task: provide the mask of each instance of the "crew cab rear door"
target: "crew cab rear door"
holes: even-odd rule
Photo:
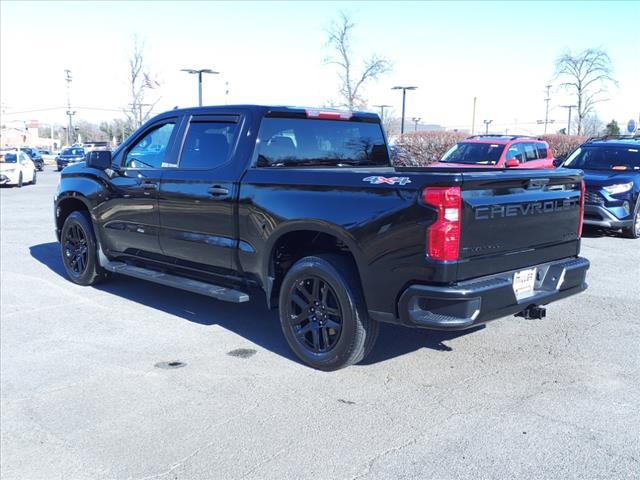
[[[576,255],[579,249],[579,233],[581,218],[581,189],[582,179],[579,171],[562,169],[550,170],[524,170],[509,169],[504,171],[483,172],[465,171],[462,175],[462,218],[460,252],[459,279],[489,274],[560,258]]]
[[[227,110],[218,114],[194,115],[190,117],[181,146],[177,164],[165,170],[160,186],[159,207],[161,220],[160,241],[164,255],[176,260],[183,266],[209,270],[223,275],[232,268],[232,258],[237,245],[236,224],[234,213],[239,179],[243,165],[233,161],[243,118],[240,112],[231,112]]]

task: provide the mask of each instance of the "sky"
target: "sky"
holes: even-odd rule
[[[607,101],[597,105],[598,116],[606,122],[614,118],[622,125],[640,116],[640,59],[639,46],[640,2],[587,1],[577,2],[322,2],[21,2],[3,0],[0,4],[0,97],[4,122],[35,120],[65,124],[66,96],[64,69],[72,70],[71,101],[77,119],[99,121],[123,116],[122,111],[131,100],[127,90],[128,61],[135,37],[144,42],[148,66],[162,84],[148,99],[159,98],[155,111],[197,105],[197,78],[179,71],[183,68],[211,68],[221,73],[204,77],[204,104],[245,103],[322,106],[339,97],[336,69],[323,61],[331,53],[326,44],[326,31],[341,10],[350,14],[354,22],[353,49],[357,67],[371,54],[383,55],[393,63],[393,71],[365,87],[363,92],[370,105],[391,104],[393,116],[400,116],[401,94],[390,89],[395,85],[416,85],[418,89],[407,94],[407,118],[420,117],[423,123],[438,124],[448,128],[471,129],[473,98],[477,98],[476,131],[485,119],[492,119],[491,130],[541,134],[544,127],[535,123],[545,117],[545,86],[550,84],[550,132],[566,126],[567,111],[559,106],[573,103],[554,78],[554,60],[565,50],[576,52],[591,47],[603,47],[611,56],[618,85],[610,88]]]

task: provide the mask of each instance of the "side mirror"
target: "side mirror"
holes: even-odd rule
[[[91,151],[86,156],[86,163],[87,167],[95,168],[101,170],[105,170],[111,168],[112,160],[112,156],[110,151]]]
[[[511,159],[507,160],[505,165],[507,169],[508,168],[512,168],[520,166],[519,165],[519,161],[516,159]]]
[[[553,162],[554,167],[559,167],[563,164],[563,160],[561,159],[555,158],[554,157]]]

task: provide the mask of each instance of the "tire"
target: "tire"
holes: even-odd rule
[[[32,179],[31,184],[34,185],[37,183],[37,172],[38,171],[34,170]]]
[[[94,285],[108,278],[108,273],[98,265],[97,257],[97,242],[91,222],[87,213],[80,211],[73,211],[66,219],[62,228],[60,239],[60,245],[63,264],[68,277],[74,283],[85,286]]]
[[[636,206],[634,212],[634,221],[631,227],[622,229],[622,231],[624,236],[628,238],[636,239],[640,238],[640,197],[636,203]]]
[[[360,282],[355,266],[349,258],[333,254],[322,254],[302,258],[294,264],[286,274],[281,286],[279,298],[279,311],[281,326],[285,337],[293,352],[306,364],[314,368],[325,371],[333,371],[360,362],[372,348],[378,334],[379,324],[368,317]]]
[[[17,185],[18,188],[22,188],[23,184],[23,176],[21,171],[19,174],[19,177]]]

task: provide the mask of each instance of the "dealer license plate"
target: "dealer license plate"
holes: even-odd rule
[[[528,294],[533,292],[536,278],[536,274],[537,270],[535,267],[531,269],[523,270],[515,273],[513,281],[513,289],[516,296],[520,296]]]

